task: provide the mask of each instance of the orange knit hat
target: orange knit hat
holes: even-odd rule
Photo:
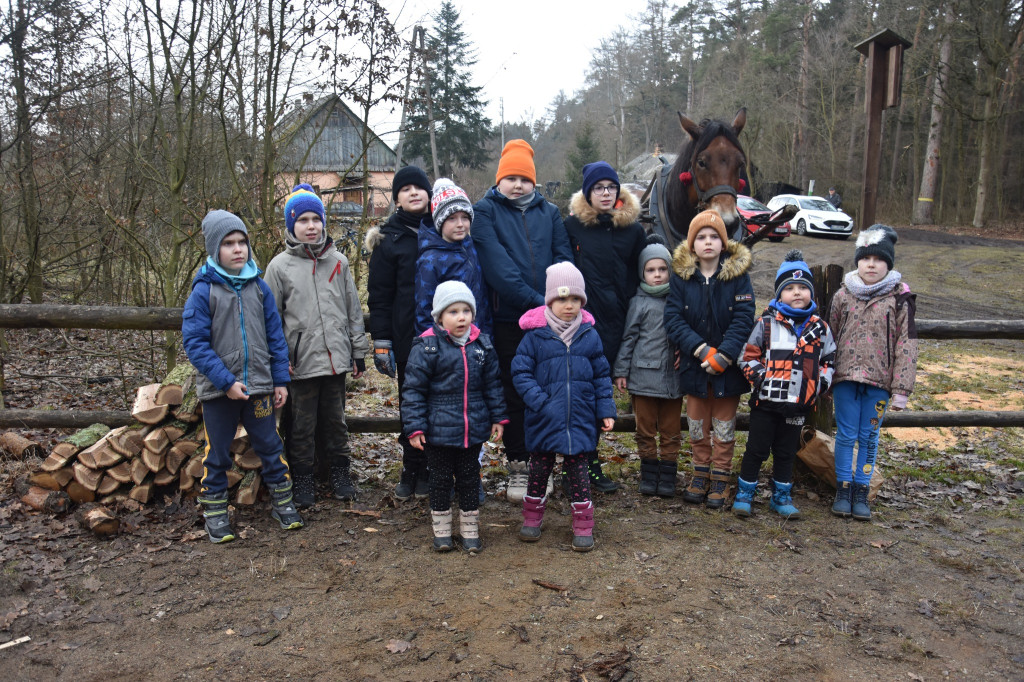
[[[719,214],[713,210],[705,210],[694,217],[689,226],[687,238],[687,246],[691,253],[694,249],[694,242],[697,235],[702,228],[709,227],[714,228],[722,240],[723,248],[728,244],[728,238],[725,223]]]
[[[533,159],[535,150],[524,140],[516,139],[506,143],[501,155],[496,176],[496,182],[500,182],[501,179],[510,176],[520,176],[528,179],[536,185],[536,172]]]

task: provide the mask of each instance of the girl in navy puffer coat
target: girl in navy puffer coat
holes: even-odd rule
[[[557,455],[563,454],[573,511],[573,550],[588,551],[593,547],[593,510],[588,472],[587,453],[596,449],[599,432],[612,430],[616,413],[609,366],[590,314],[581,309],[587,300],[582,274],[571,263],[563,262],[547,267],[546,306],[532,309],[521,317],[520,326],[526,332],[512,363],[513,383],[525,402],[526,445],[530,453],[528,490],[523,499],[525,521],[519,535],[523,541],[538,541],[546,500],[546,486]]]
[[[451,491],[453,480],[459,497],[461,538],[464,550],[475,554],[482,549],[478,527],[479,452],[482,445],[489,437],[500,441],[507,418],[498,368],[498,359],[490,339],[472,324],[476,311],[475,298],[466,285],[456,280],[439,284],[433,298],[433,327],[415,339],[407,366],[401,407],[403,431],[411,446],[426,452],[431,473],[429,494],[434,533],[434,550],[445,551],[452,549]]]

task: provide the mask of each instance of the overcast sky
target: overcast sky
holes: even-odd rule
[[[544,117],[549,104],[562,89],[569,95],[582,87],[592,51],[602,38],[610,36],[618,25],[641,13],[646,4],[645,0],[549,0],[545,2],[493,2],[489,0],[455,0],[466,35],[475,49],[478,62],[473,68],[472,84],[484,87],[482,95],[488,102],[486,113],[496,125],[501,120],[500,99],[504,98],[504,120],[512,123]],[[390,9],[403,38],[409,40],[414,25],[419,23],[429,30],[433,23],[431,15],[439,10],[440,3],[421,0],[383,0],[383,4]],[[397,129],[401,111],[397,111],[394,117],[386,116],[374,127],[390,145],[397,143],[397,134],[387,136],[386,131]]]

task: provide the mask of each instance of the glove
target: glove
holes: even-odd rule
[[[706,343],[702,343],[701,345],[696,348],[693,354],[694,357],[702,361],[706,358],[704,354],[708,351],[708,346]],[[713,353],[715,349],[711,348],[709,351]]]
[[[702,363],[702,366],[708,374],[717,375],[723,372],[732,364],[732,360],[725,355],[719,352],[715,349],[711,349],[713,352],[709,354]]]
[[[357,358],[353,360],[356,368],[360,374],[365,373],[366,369],[365,360],[364,358]]]
[[[891,406],[895,411],[899,411],[905,409],[908,403],[908,396],[901,394],[893,394],[891,402]]]
[[[397,371],[396,363],[394,354],[392,350],[392,342],[389,340],[374,340],[374,364],[377,371],[392,378],[396,377]]]

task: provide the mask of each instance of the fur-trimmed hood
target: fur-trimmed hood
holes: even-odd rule
[[[752,264],[752,255],[749,248],[731,239],[727,244],[725,251],[725,256],[717,277],[724,282],[741,276],[748,271]],[[690,279],[699,269],[699,261],[696,256],[688,247],[687,242],[681,242],[676,248],[673,255],[672,268],[675,273],[683,279]]]
[[[384,236],[381,233],[381,229],[379,225],[373,225],[366,233],[364,241],[364,245],[367,251],[372,252],[380,242]]]
[[[617,228],[623,228],[637,222],[641,213],[641,207],[639,201],[630,191],[620,189],[619,199],[622,205],[617,204],[610,212],[613,226]],[[569,206],[571,214],[575,216],[582,224],[589,227],[596,226],[600,223],[600,212],[588,202],[580,189],[571,198]]]

